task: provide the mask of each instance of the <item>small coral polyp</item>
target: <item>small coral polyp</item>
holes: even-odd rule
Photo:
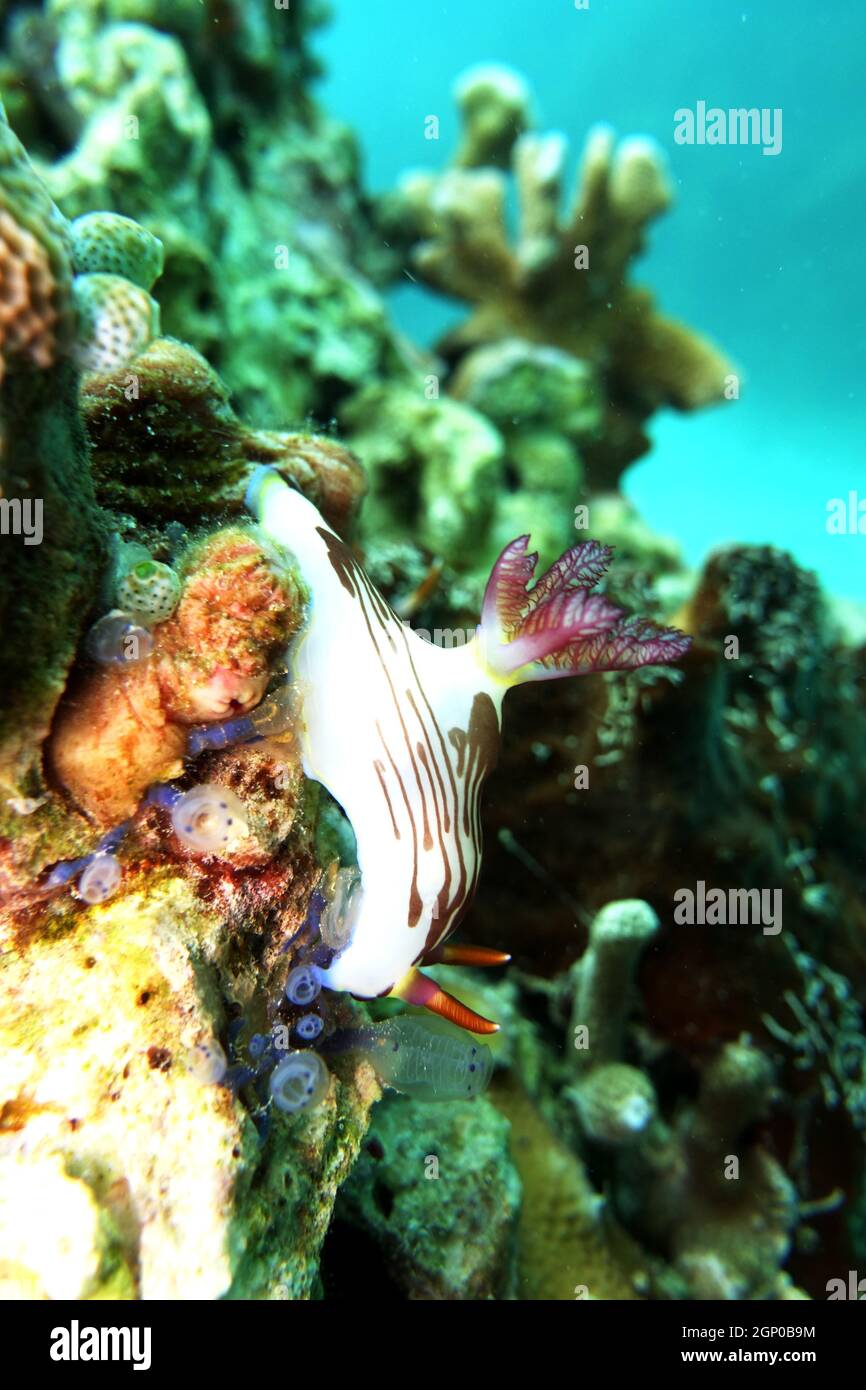
[[[76,273],[82,274],[103,272],[122,276],[144,290],[149,290],[163,271],[164,253],[161,240],[131,219],[115,213],[101,211],[84,214],[71,222],[72,254]]]
[[[148,626],[164,622],[174,614],[180,598],[181,588],[180,578],[169,565],[150,559],[139,561],[121,577],[117,589],[117,600],[121,609],[132,613]]]
[[[159,305],[145,291],[119,276],[99,273],[77,276],[73,282],[73,294],[78,314],[78,340],[75,357],[82,372],[100,374],[116,370],[141,352],[159,332]]]

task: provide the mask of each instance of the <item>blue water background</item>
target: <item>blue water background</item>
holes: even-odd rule
[[[540,128],[566,131],[578,156],[587,128],[603,119],[623,134],[649,133],[666,149],[677,193],[676,206],[651,229],[649,249],[632,277],[654,289],[662,309],[713,336],[744,370],[743,396],[735,405],[687,416],[665,411],[652,424],[654,451],[629,472],[626,488],[654,528],[674,534],[694,565],[715,545],[733,540],[779,545],[819,572],[831,592],[866,601],[866,536],[830,536],[826,529],[826,501],[856,489],[866,502],[864,379],[866,324],[866,111],[866,3],[862,0],[769,0],[743,5],[720,0],[591,0],[588,12],[566,0],[335,0],[333,22],[315,40],[329,71],[320,93],[333,114],[353,125],[362,143],[368,187],[383,191],[408,167],[444,166],[458,136],[452,81],[470,63],[496,61],[519,68],[534,90]],[[673,139],[675,110],[701,101],[720,107],[782,107],[783,148],[777,157],[764,156],[759,147],[677,146]],[[392,303],[398,323],[415,338],[430,343],[455,312],[408,285]],[[441,119],[439,142],[424,139],[424,120],[433,113]]]

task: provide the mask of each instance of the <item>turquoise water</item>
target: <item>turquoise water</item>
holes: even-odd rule
[[[329,70],[322,90],[329,109],[359,132],[369,186],[385,190],[407,166],[444,165],[457,135],[451,83],[466,66],[483,60],[517,66],[534,89],[540,127],[566,131],[577,153],[589,126],[604,119],[622,134],[649,133],[667,150],[677,193],[676,207],[656,225],[636,277],[655,291],[662,308],[715,338],[744,370],[742,399],[726,409],[686,417],[666,412],[653,421],[654,451],[628,475],[627,489],[653,527],[675,534],[693,564],[715,545],[732,540],[777,544],[817,571],[832,592],[866,601],[866,535],[828,535],[827,502],[855,490],[866,501],[864,454],[864,220],[866,7],[861,0],[833,0],[829,7],[800,0],[762,0],[761,5],[693,0],[590,0],[589,10],[575,10],[573,0],[412,0],[336,0],[332,26],[321,31],[317,47]],[[757,146],[676,145],[673,112],[704,100],[710,106],[782,109],[782,149],[771,158]],[[435,337],[448,311],[409,286],[394,302],[400,326],[426,342]],[[440,142],[424,140],[424,117],[440,116]]]

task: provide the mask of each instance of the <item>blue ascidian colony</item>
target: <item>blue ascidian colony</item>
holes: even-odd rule
[[[810,1303],[847,1297],[866,1267],[866,500],[859,459],[863,392],[854,335],[866,312],[855,196],[864,132],[833,133],[832,112],[854,109],[860,7],[721,6],[712,21],[684,0],[525,4],[510,0],[428,5],[175,0],[35,0],[0,11],[0,1296],[28,1301],[261,1302],[503,1301]]]

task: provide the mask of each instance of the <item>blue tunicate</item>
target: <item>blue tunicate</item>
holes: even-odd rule
[[[251,1058],[257,1060],[263,1056],[269,1041],[264,1035],[256,1033],[249,1039],[248,1050]]]
[[[197,853],[216,854],[222,852],[235,833],[246,829],[246,817],[244,805],[235,794],[225,787],[212,783],[205,783],[195,787],[177,797],[171,806],[172,825],[178,837],[185,846]]]
[[[49,876],[46,886],[50,889],[64,886],[80,875],[79,892],[85,900],[95,902],[103,900],[103,898],[87,896],[90,888],[81,889],[84,878],[95,859],[102,858],[107,860],[114,859],[115,854],[130,829],[132,821],[125,821],[104,834],[98,843],[96,853],[68,861],[62,861],[56,865]],[[88,877],[88,884],[93,888],[97,877],[103,879],[107,876],[103,871]],[[107,870],[109,880],[115,871],[112,865],[104,863],[97,867],[101,871]],[[118,863],[116,874],[118,883],[120,875]],[[104,897],[111,895],[105,892]]]
[[[188,742],[188,753],[193,757],[206,750],[223,748],[285,732],[296,720],[297,695],[294,687],[284,684],[273,694],[264,699],[255,709],[244,715],[223,722],[205,725],[191,730]]]
[[[50,889],[65,886],[83,870],[89,861],[90,856],[66,861],[62,861],[56,865],[49,876],[46,886]]]
[[[237,1093],[255,1079],[256,1073],[242,1064],[237,1063],[228,1067],[222,1078],[222,1084]]]
[[[188,739],[188,752],[191,757],[198,756],[202,751],[224,748],[257,737],[255,729],[248,716],[242,716],[225,722],[197,727],[191,730]]]
[[[113,611],[98,620],[90,629],[85,640],[85,650],[99,664],[134,664],[147,658],[153,653],[153,638],[150,632],[138,622],[132,614],[118,611]]]
[[[177,788],[165,783],[156,783],[149,788],[144,799],[145,805],[155,805],[170,810],[174,807],[184,794]]]
[[[321,914],[327,904],[327,900],[317,888],[311,895],[308,906],[308,910],[305,925],[309,927],[314,931],[319,931]]]
[[[287,1113],[293,1113],[320,1104],[327,1093],[329,1082],[329,1074],[322,1059],[314,1051],[306,1050],[291,1053],[276,1065],[270,1077],[269,1088],[272,1099],[277,1108]]]
[[[285,994],[290,1003],[302,1006],[310,1004],[319,994],[322,988],[321,973],[315,965],[308,964],[295,967],[288,975],[285,986]]]
[[[306,1041],[312,1041],[320,1035],[324,1027],[323,1019],[315,1014],[308,1014],[301,1017],[295,1025],[295,1030],[298,1036]]]
[[[105,901],[115,893],[122,879],[122,868],[118,859],[111,853],[100,852],[89,858],[77,884],[77,890],[82,899],[90,904],[98,904]]]
[[[359,1040],[373,1067],[382,1081],[400,1091],[423,1100],[468,1099],[480,1094],[487,1088],[493,1071],[493,1058],[490,1049],[475,1037],[440,1020],[403,1015],[359,1031]]]
[[[130,828],[133,821],[129,820],[120,824],[109,831],[98,841],[97,852],[113,853],[120,847]]]

